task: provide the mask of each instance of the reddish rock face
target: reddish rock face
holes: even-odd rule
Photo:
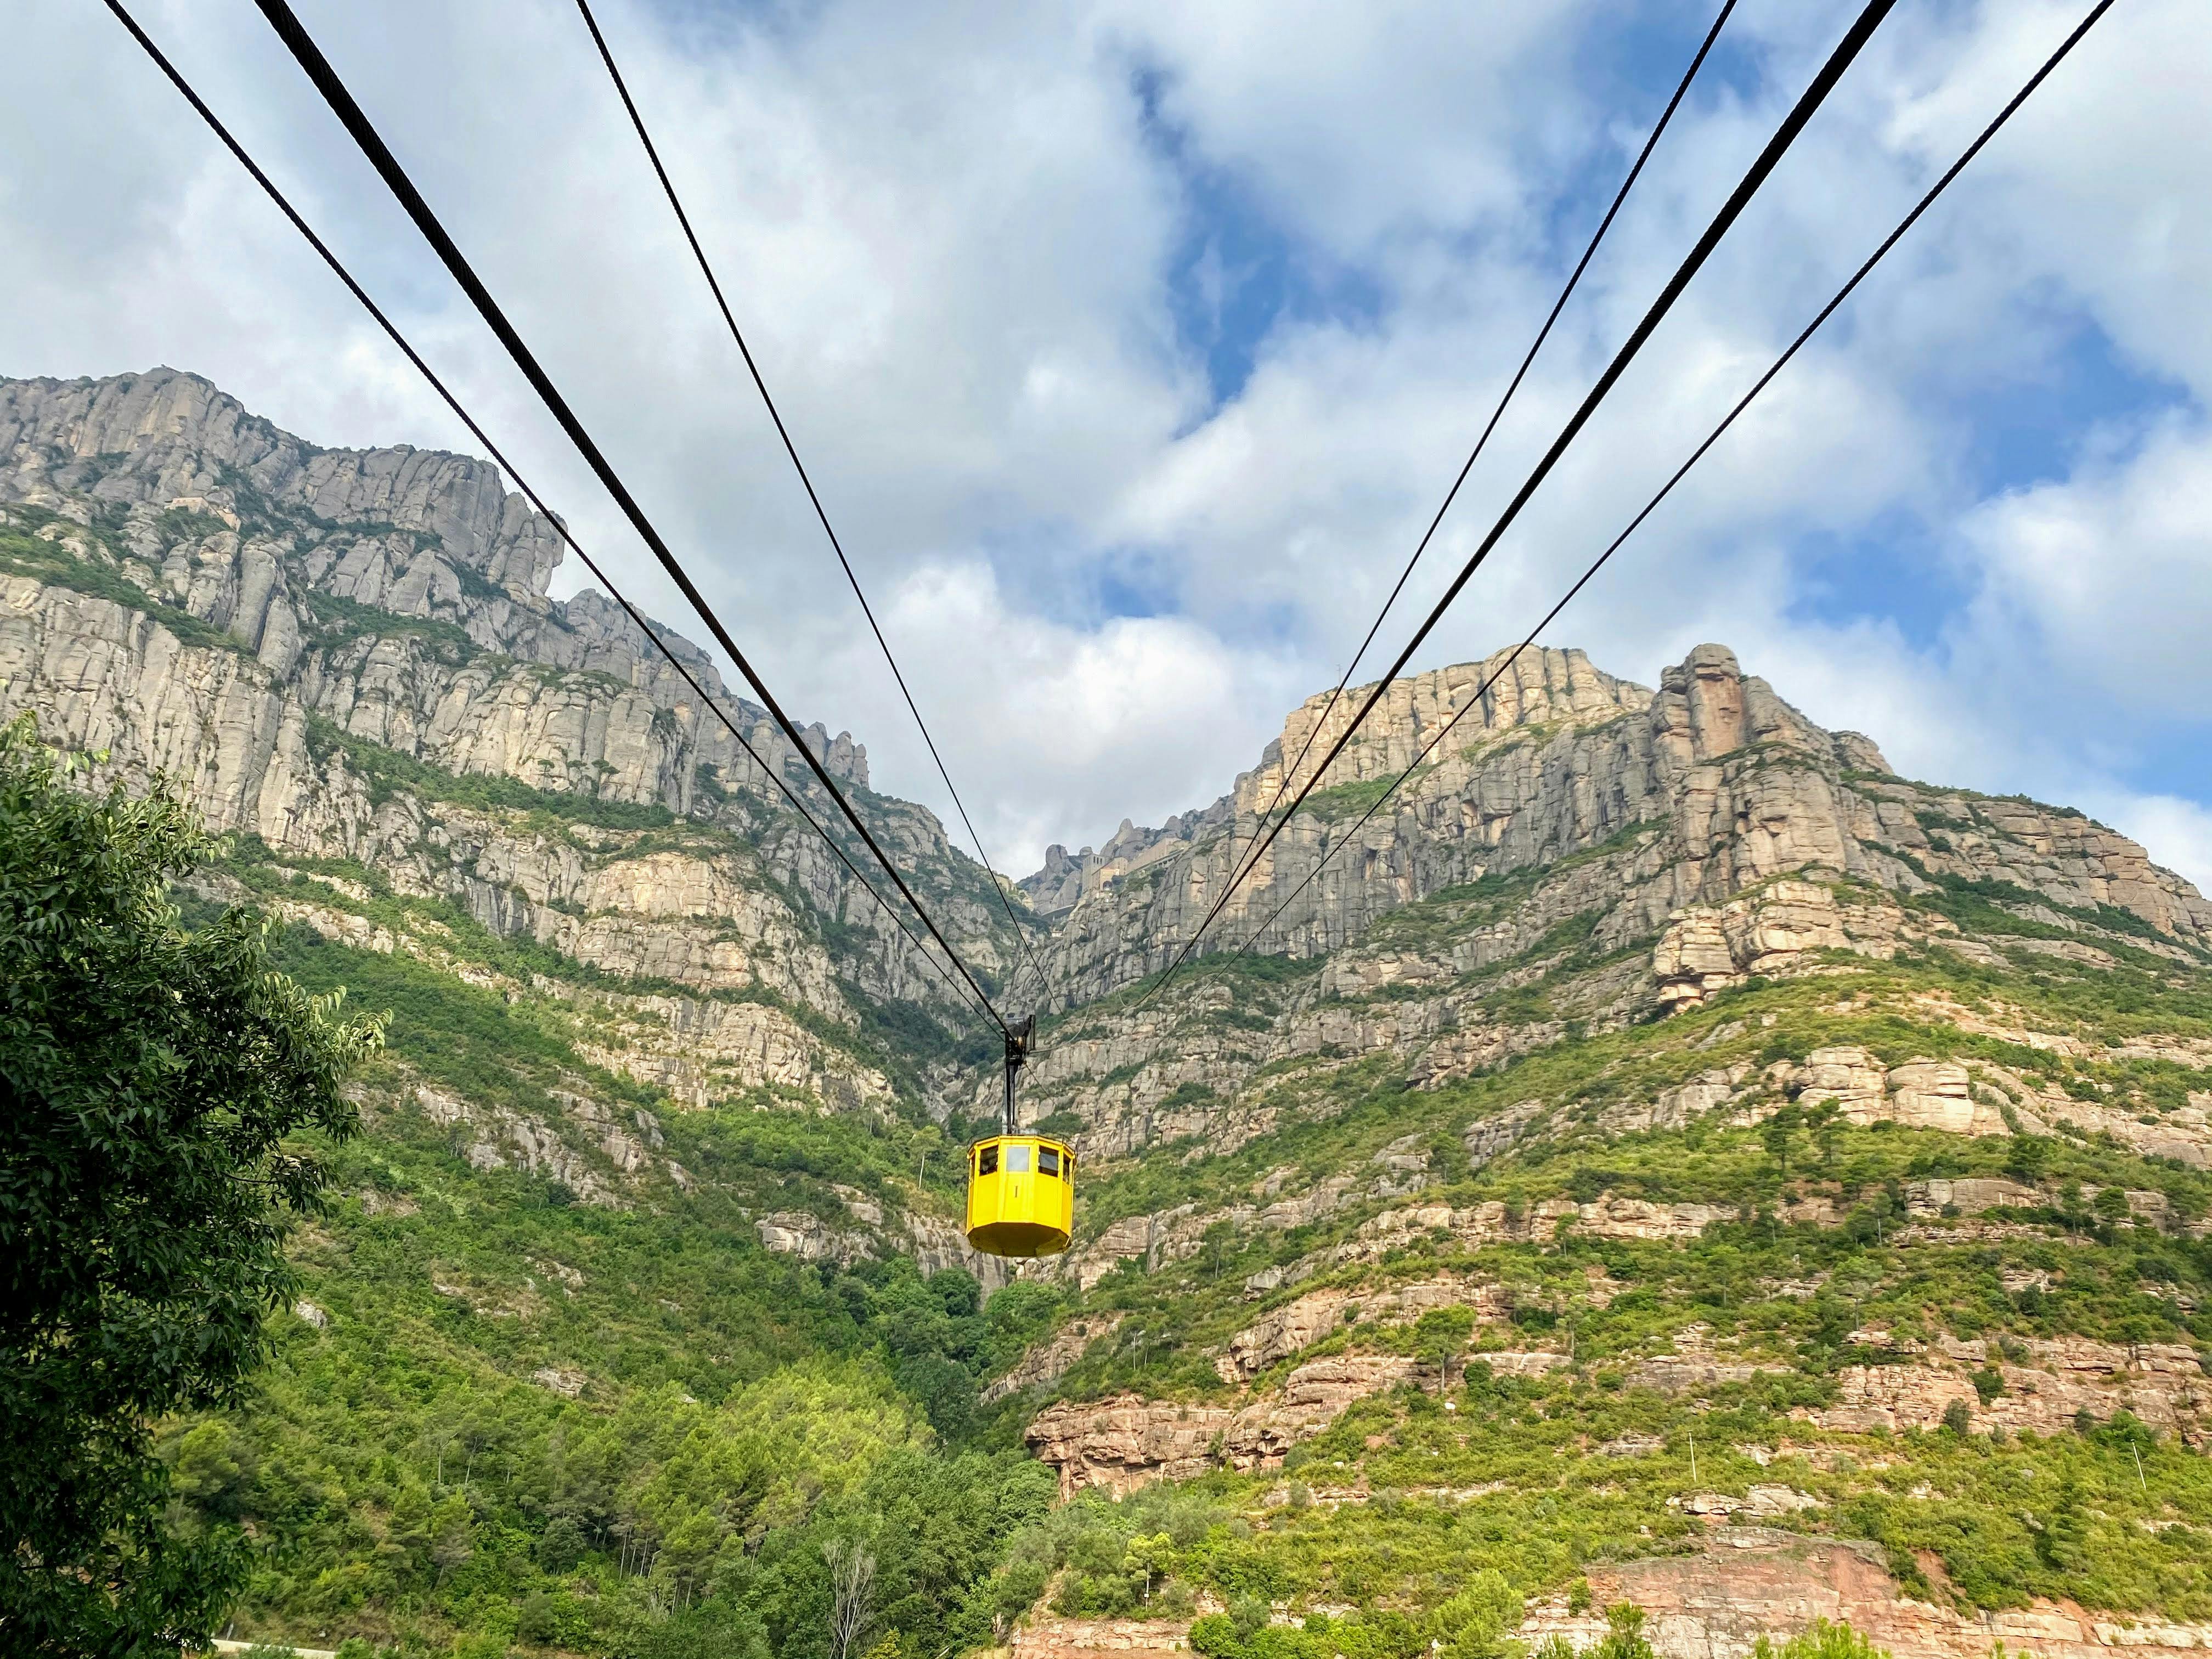
[[[1759,1637],[1787,1638],[1819,1620],[1849,1623],[1897,1659],[1988,1659],[1996,1643],[2039,1659],[2112,1659],[2122,1650],[2135,1659],[2198,1659],[2212,1644],[2212,1628],[2160,1622],[2122,1624],[2089,1614],[2071,1602],[2036,1601],[2027,1607],[1979,1615],[1962,1613],[1904,1596],[1875,1545],[1807,1537],[1761,1527],[1726,1527],[1713,1534],[1704,1553],[1590,1567],[1593,1609],[1573,1614],[1559,1598],[1532,1605],[1516,1635],[1532,1644],[1556,1633],[1586,1650],[1606,1633],[1602,1607],[1624,1601],[1642,1607],[1648,1615],[1647,1634],[1662,1659],[1747,1659]],[[1010,1659],[1090,1659],[1187,1650],[1188,1625],[1179,1621],[1085,1621],[1042,1618],[1010,1633]]]
[[[2039,1601],[2026,1608],[1978,1615],[1964,1614],[1904,1597],[1875,1545],[1808,1538],[1762,1528],[1723,1528],[1702,1554],[1592,1567],[1588,1575],[1595,1603],[1634,1602],[1649,1614],[1647,1631],[1662,1659],[1743,1659],[1760,1634],[1787,1637],[1817,1620],[1846,1620],[1897,1659],[1987,1659],[1996,1642],[2044,1659],[2105,1659],[2117,1648],[2152,1659],[2203,1651],[2212,1635],[2202,1627],[2139,1623],[2129,1628],[2091,1616],[2070,1602]],[[1604,1620],[1592,1613],[1571,1615],[1559,1601],[1534,1606],[1519,1633],[1532,1642],[1557,1632],[1586,1647],[1605,1632]]]
[[[1210,1453],[1216,1436],[1234,1414],[1225,1408],[1181,1405],[1127,1395],[1090,1405],[1060,1402],[1048,1407],[1031,1422],[1025,1437],[1033,1452],[1057,1472],[1063,1499],[1085,1486],[1101,1486],[1119,1495],[1155,1479],[1189,1479],[1205,1473],[1213,1465]]]
[[[1680,669],[1672,672],[1662,684],[1668,693],[1679,690],[1686,701],[1696,759],[1703,760],[1733,752],[1745,742],[1745,690],[1737,659],[1724,647],[1709,644],[1695,647]]]
[[[1079,1358],[1093,1340],[1110,1334],[1121,1322],[1119,1313],[1074,1318],[1048,1340],[1036,1346],[1011,1370],[982,1391],[981,1402],[988,1406],[1026,1389],[1048,1384],[1056,1380]]]
[[[1056,1469],[1063,1498],[1087,1486],[1100,1486],[1119,1495],[1157,1479],[1188,1480],[1224,1465],[1244,1471],[1277,1467],[1291,1446],[1321,1431],[1354,1401],[1413,1379],[1425,1369],[1402,1355],[1325,1357],[1291,1371],[1279,1394],[1237,1409],[1148,1400],[1132,1394],[1091,1404],[1057,1402],[1034,1419],[1024,1437],[1038,1458]],[[1425,1368],[1431,1388],[1437,1382],[1436,1369]]]
[[[1009,1659],[1091,1659],[1091,1656],[1140,1656],[1189,1651],[1187,1622],[1170,1620],[1083,1620],[1046,1618],[1031,1621],[1012,1632],[1007,1650]]]
[[[1278,1390],[1236,1409],[1147,1400],[1133,1394],[1091,1403],[1057,1402],[1037,1415],[1024,1436],[1033,1452],[1058,1473],[1063,1498],[1086,1486],[1102,1487],[1120,1495],[1158,1479],[1186,1480],[1223,1466],[1246,1472],[1278,1468],[1291,1448],[1322,1431],[1353,1401],[1407,1382],[1434,1390],[1447,1380],[1436,1366],[1399,1354],[1327,1356],[1292,1370]],[[1544,1352],[1493,1352],[1468,1355],[1503,1375],[1534,1376],[1565,1363],[1565,1355]],[[1449,1382],[1459,1382],[1462,1361],[1449,1364]]]
[[[1510,1311],[1504,1287],[1450,1276],[1366,1291],[1342,1286],[1308,1293],[1267,1315],[1231,1338],[1217,1367],[1225,1382],[1247,1382],[1283,1359],[1295,1355],[1354,1320],[1394,1326],[1410,1322],[1435,1310],[1462,1306],[1472,1308],[1479,1322],[1488,1323],[1503,1318]]]

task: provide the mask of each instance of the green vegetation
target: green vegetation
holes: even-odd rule
[[[1312,791],[1298,806],[1297,811],[1332,820],[1360,817],[1376,806],[1393,792],[1400,774],[1393,772],[1383,775]],[[1436,769],[1433,763],[1416,766],[1406,777],[1405,787],[1409,791],[1417,789],[1421,778]]]
[[[38,535],[25,533],[12,525],[0,525],[0,574],[17,575],[106,601],[151,617],[185,645],[222,651],[252,661],[252,652],[227,632],[137,585],[112,565],[90,562]],[[51,524],[58,516],[11,503],[7,516],[17,524]],[[66,532],[97,542],[100,533],[70,524]]]
[[[941,1142],[935,1126],[828,1121],[763,1101],[686,1115],[585,1059],[574,1017],[553,1002],[477,988],[405,954],[354,950],[295,926],[277,939],[276,957],[307,985],[348,984],[358,1006],[390,1013],[391,1048],[362,1076],[374,1133],[325,1153],[344,1200],[294,1245],[307,1319],[286,1319],[277,1352],[244,1407],[175,1418],[161,1436],[184,1535],[212,1538],[248,1526],[259,1545],[237,1613],[242,1628],[279,1632],[338,1625],[404,1651],[442,1650],[452,1640],[653,1654],[696,1638],[738,1651],[827,1652],[826,1544],[857,1540],[873,1558],[877,1625],[936,1649],[988,1640],[991,1610],[976,1595],[1010,1530],[1042,1513],[1052,1483],[976,1407],[980,1382],[1012,1362],[1050,1319],[1058,1295],[1026,1285],[981,1303],[975,1280],[956,1271],[925,1280],[906,1259],[816,1267],[764,1250],[750,1217],[796,1204],[837,1215],[840,1186],[905,1203],[919,1151]],[[586,1201],[552,1170],[475,1170],[459,1152],[510,1114],[530,1114],[605,1191],[629,1184],[564,1115],[554,1088],[659,1114],[675,1167],[617,1205]],[[410,1103],[418,1077],[468,1104],[464,1123],[438,1122]],[[932,1179],[941,1204],[957,1177],[941,1161]]]
[[[972,1597],[1012,1529],[1043,1513],[1049,1475],[981,1430],[975,1403],[979,1378],[1011,1361],[1049,1316],[1055,1297],[1026,1286],[981,1304],[974,1279],[955,1271],[923,1279],[907,1260],[817,1268],[763,1250],[745,1212],[817,1172],[853,1176],[846,1137],[780,1112],[671,1121],[671,1147],[696,1179],[691,1195],[662,1186],[648,1206],[581,1204],[550,1181],[463,1164],[436,1126],[400,1111],[332,1159],[349,1197],[298,1253],[315,1324],[295,1319],[247,1410],[177,1419],[164,1438],[179,1493],[197,1517],[251,1522],[264,1549],[238,1611],[244,1629],[344,1628],[416,1652],[466,1632],[492,1642],[653,1653],[687,1629],[777,1655],[827,1652],[825,1542],[858,1538],[875,1557],[878,1627],[938,1646],[988,1639],[989,1610]]]
[[[331,943],[305,923],[295,923],[280,935],[274,959],[292,979],[317,994],[345,990],[358,1006],[389,1015],[391,1052],[422,1076],[471,1101],[521,1109],[553,1109],[545,1091],[568,1079],[585,1079],[598,1092],[650,1105],[657,1097],[580,1059],[573,1037],[546,1012],[461,981],[402,952],[381,954]]]
[[[1235,1096],[1279,1113],[1267,1137],[1221,1154],[1181,1143],[1093,1170],[1081,1226],[1091,1237],[1121,1217],[1194,1206],[1194,1251],[1109,1274],[1075,1307],[1118,1316],[1052,1391],[1079,1401],[1131,1392],[1197,1408],[1243,1401],[1215,1368],[1230,1339],[1300,1297],[1346,1294],[1344,1321],[1253,1382],[1261,1399],[1291,1367],[1340,1354],[1399,1355],[1467,1376],[1361,1400],[1272,1475],[1218,1474],[1113,1503],[1087,1497],[1010,1554],[1006,1579],[1070,1615],[1224,1606],[1193,1626],[1194,1645],[1224,1657],[1461,1649],[1443,1611],[1470,1575],[1492,1572],[1515,1597],[1571,1588],[1587,1563],[1691,1547],[1704,1530],[1671,1504],[1694,1489],[1741,1494],[1759,1482],[1807,1494],[1796,1530],[1876,1540],[1910,1592],[1988,1609],[2069,1595],[2100,1608],[2212,1613],[2203,1540],[2212,1524],[2212,1469],[2185,1439],[2111,1409],[2042,1432],[1990,1432],[2043,1343],[2212,1353],[2212,1249],[2188,1224],[2212,1211],[2212,1176],[2058,1119],[2055,1133],[1979,1138],[1844,1120],[1833,1103],[1799,1103],[1771,1084],[1754,1122],[1721,1114],[1662,1131],[1626,1131],[1614,1116],[1702,1074],[1757,1078],[1827,1045],[1862,1046],[1889,1066],[1927,1056],[1963,1061],[1977,1096],[2004,1101],[2003,1076],[2153,1123],[2204,1090],[2201,1070],[2108,1049],[2150,1032],[2183,1042],[2212,1033],[2201,975],[2118,945],[2114,970],[2025,956],[2014,969],[1973,968],[1942,946],[1886,963],[1838,956],[1830,977],[1747,986],[1672,1020],[1578,1031],[1457,1084],[1409,1092],[1395,1056],[1289,1055],[1247,1076]],[[1288,1176],[1291,1194],[1410,1142],[1428,1151],[1435,1181],[1419,1201],[1472,1217],[1487,1204],[1504,1237],[1490,1243],[1453,1227],[1359,1243],[1389,1199],[1360,1196],[1280,1233],[1206,1222]],[[1869,1435],[1809,1426],[1803,1414],[1832,1407],[1852,1367],[1907,1365],[1942,1341],[1982,1343],[1988,1357],[1954,1366],[1966,1392],[1929,1428]],[[1504,1020],[1576,1015],[1607,963],[1588,911],[1556,924],[1505,966],[1553,965],[1486,1008]],[[1531,1224],[1540,1206],[1612,1200],[1709,1206],[1720,1215],[1693,1237],[1645,1241]],[[1523,900],[1549,874],[1487,879],[1392,915],[1376,939],[1444,940]],[[1504,1317],[1450,1306],[1413,1318],[1363,1318],[1362,1299],[1436,1281],[1505,1287]],[[1747,1372],[1685,1398],[1643,1368],[1692,1329]],[[2027,1182],[2044,1194],[2004,1209],[1996,1229],[1912,1194],[1973,1176]],[[1521,1145],[1472,1171],[1458,1144],[1464,1131],[1531,1098],[1547,1109]],[[1990,997],[2034,1042],[1973,1033],[1936,1010]],[[1546,1376],[1493,1375],[1487,1356],[1538,1346],[1570,1359]],[[1220,1022],[1218,992],[1194,985],[1172,1002],[1192,1029]],[[1865,1652],[1863,1638],[1817,1629],[1788,1644],[1797,1654]],[[1928,904],[2019,902],[2033,897],[1953,884]],[[1232,1010],[1272,1011],[1273,987],[1229,981]],[[2129,1190],[2163,1203],[2163,1227],[2136,1216]],[[2000,938],[2049,926],[2004,910]],[[1601,1455],[1609,1443],[1657,1446],[1646,1455]]]
[[[402,617],[321,589],[310,589],[306,596],[317,625],[313,642],[322,649],[331,650],[357,638],[415,639],[430,645],[445,661],[464,666],[483,653],[463,628],[444,619]]]
[[[324,716],[309,715],[308,745],[319,759],[340,756],[349,769],[367,782],[372,801],[379,804],[403,793],[481,811],[509,811],[541,814],[552,822],[616,830],[665,830],[678,823],[674,813],[660,805],[607,800],[586,794],[535,788],[506,774],[456,774],[354,735]]]
[[[2037,893],[2002,880],[1972,878],[1934,872],[1907,854],[1902,860],[1936,890],[1920,897],[1919,904],[1974,932],[2036,939],[2075,939],[2085,932],[2109,939],[2118,934],[2124,960],[2155,968],[2157,960],[2145,952],[2126,951],[2124,940],[2158,941],[2172,949],[2176,945],[2139,915],[2106,904],[2090,908],[2057,903]],[[2055,926],[2021,912],[2037,911],[2072,919],[2076,927]]]
[[[340,1085],[377,1031],[335,1019],[336,999],[316,1000],[269,968],[261,928],[240,914],[189,937],[163,896],[167,882],[191,872],[207,848],[194,814],[170,793],[91,795],[70,787],[69,763],[39,746],[30,715],[0,729],[0,1064],[9,1112],[0,1164],[0,1445],[10,1469],[0,1510],[0,1629],[27,1652],[141,1652],[205,1637],[243,1575],[241,1538],[226,1525],[179,1531],[164,1522],[172,1486],[150,1443],[149,1418],[240,1403],[266,1345],[264,1316],[287,1301],[297,1280],[281,1253],[288,1226],[323,1205],[326,1166],[298,1137],[343,1140],[357,1122]]]
[[[1753,1659],[1887,1659],[1887,1654],[1845,1622],[1835,1623],[1817,1617],[1807,1630],[1778,1644],[1762,1635],[1754,1643]]]
[[[1476,927],[1508,917],[1536,890],[1585,866],[1599,863],[1632,849],[1655,834],[1657,825],[1640,820],[1625,825],[1598,842],[1537,864],[1487,872],[1472,882],[1439,890],[1414,902],[1398,907],[1376,921],[1368,935],[1370,942],[1418,950],[1452,940]]]

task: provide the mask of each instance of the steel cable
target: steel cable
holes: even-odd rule
[[[1017,943],[1043,985],[1044,974],[931,733],[769,388],[638,107],[587,1],[577,0],[580,12],[629,118],[808,499],[898,687],[1006,913]]]
[[[1298,772],[1313,744],[1403,590],[1585,272],[1718,38],[1737,1],[1726,0],[1679,82],[1536,335],[1492,411],[1466,460],[1357,650],[1331,692],[1295,758],[1282,775],[1255,829],[1255,839]],[[1233,862],[1235,838],[1232,828],[1231,843]]]
[[[1636,356],[1890,12],[1896,0],[1870,0],[1598,380],[1465,564],[1383,675],[1279,818],[1259,837],[1213,904],[1143,1000],[1148,1000],[1169,982],[1338,756],[1349,745],[1364,720],[1499,541]]]
[[[156,44],[118,0],[106,0],[108,9],[218,138],[495,462],[508,475],[535,510],[552,525],[566,544],[725,727],[801,817],[821,838],[923,958],[972,1008],[990,1014],[937,959],[781,777],[780,769],[763,757],[721,705],[671,649],[659,632],[606,574],[441,378]]]
[[[1758,380],[1628,525],[1512,651],[1495,672],[1486,676],[1467,703],[1451,717],[1360,818],[1346,833],[1239,948],[1249,952],[1315,879],[1338,850],[1352,842],[1464,716],[1479,705],[1492,687],[1667,498],[1688,473],[1818,331],[2111,8],[2115,0],[2101,0]]]
[[[410,216],[668,575],[726,653],[969,987],[1003,1036],[1009,1028],[959,955],[730,634],[623,479],[558,389],[285,0],[256,0],[258,6],[308,79]]]

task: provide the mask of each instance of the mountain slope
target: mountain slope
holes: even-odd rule
[[[2212,1620],[2203,1580],[2206,1222],[2212,1190],[2212,911],[2130,842],[2075,813],[1896,779],[1869,739],[1819,731],[1717,647],[1703,647],[1649,694],[1562,652],[1523,658],[1398,804],[1356,832],[1357,817],[1500,664],[1469,665],[1400,684],[1224,915],[1220,946],[1162,989],[1151,978],[1212,900],[1323,704],[1310,702],[1231,797],[1156,834],[1125,828],[1101,854],[1056,854],[1024,888],[1059,914],[1054,955],[1073,993],[1031,1067],[1030,1108],[1075,1136],[1092,1178],[1060,1326],[1000,1385],[1067,1496],[1192,1481],[1245,1536],[1188,1559],[1193,1592],[1256,1609],[1193,1631],[1210,1653],[1351,1650],[1339,1616],[1357,1608],[1384,1642],[1389,1609],[1438,1609],[1479,1570],[1550,1595],[1525,1631],[1593,1636],[1565,1594],[1591,1564],[1655,1555],[1682,1563],[1613,1574],[1674,1613],[1666,1651],[1738,1651],[1758,1626],[1685,1600],[1707,1545],[1808,1559],[1790,1539],[1826,1535],[1877,1546],[1840,1602],[1832,1577],[1774,1569],[1792,1623],[1843,1610],[1915,1652],[1982,1651],[1992,1638],[2194,1648],[2204,1626],[2124,1633],[2114,1615]],[[1114,1644],[1080,1617],[1138,1611],[1090,1545],[1036,1546],[1059,1586],[1042,1647]],[[1337,859],[1250,955],[1232,948],[1332,851]],[[1151,1520],[1091,1506],[1095,1530],[1135,1537]]]
[[[268,1547],[240,1629],[487,1650],[826,1652],[826,1543],[863,1538],[878,1561],[876,1637],[929,1655],[1005,1638],[1036,1656],[1194,1644],[1224,1659],[1492,1651],[1502,1634],[1593,1640],[1604,1600],[1637,1600],[1668,1656],[1739,1655],[1759,1632],[1845,1614],[1903,1654],[2212,1646],[2203,1352],[2212,1348],[2212,906],[2130,842],[2071,811],[1897,779],[1869,738],[1822,731],[1712,646],[1645,690],[1557,650],[1398,682],[1182,973],[1157,986],[1322,715],[1317,697],[1216,804],[1068,856],[1022,882],[1049,985],[1024,1115],[1075,1139],[1084,1168],[1075,1249],[1015,1278],[959,1241],[960,1145],[995,1113],[994,1058],[744,757],[604,600],[544,599],[558,544],[480,462],[410,450],[325,452],[276,431],[193,377],[161,371],[104,382],[0,381],[0,702],[132,778],[165,769],[233,838],[186,909],[251,900],[279,919],[289,970],[394,1014],[392,1049],[360,1082],[368,1133],[336,1155],[348,1196],[295,1243],[308,1285],[253,1411],[172,1426],[182,1525],[243,1521]],[[984,971],[1003,978],[1016,946],[987,879],[922,809],[867,793],[862,749],[817,737]],[[1382,786],[1463,708],[1467,715],[1401,797],[1355,830]],[[812,784],[759,712],[738,703],[748,735],[804,796]],[[1323,872],[1250,953],[1234,950],[1326,856]]]

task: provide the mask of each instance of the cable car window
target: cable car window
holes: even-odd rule
[[[983,1147],[979,1152],[977,1164],[977,1172],[979,1176],[988,1176],[997,1172],[999,1166],[999,1147],[994,1145]]]
[[[1028,1173],[1030,1167],[1030,1149],[1028,1146],[1014,1145],[1005,1147],[1005,1168],[1007,1173]]]
[[[1039,1152],[1039,1170],[1042,1175],[1058,1176],[1060,1171],[1060,1155],[1057,1150],[1050,1148],[1040,1148]]]

